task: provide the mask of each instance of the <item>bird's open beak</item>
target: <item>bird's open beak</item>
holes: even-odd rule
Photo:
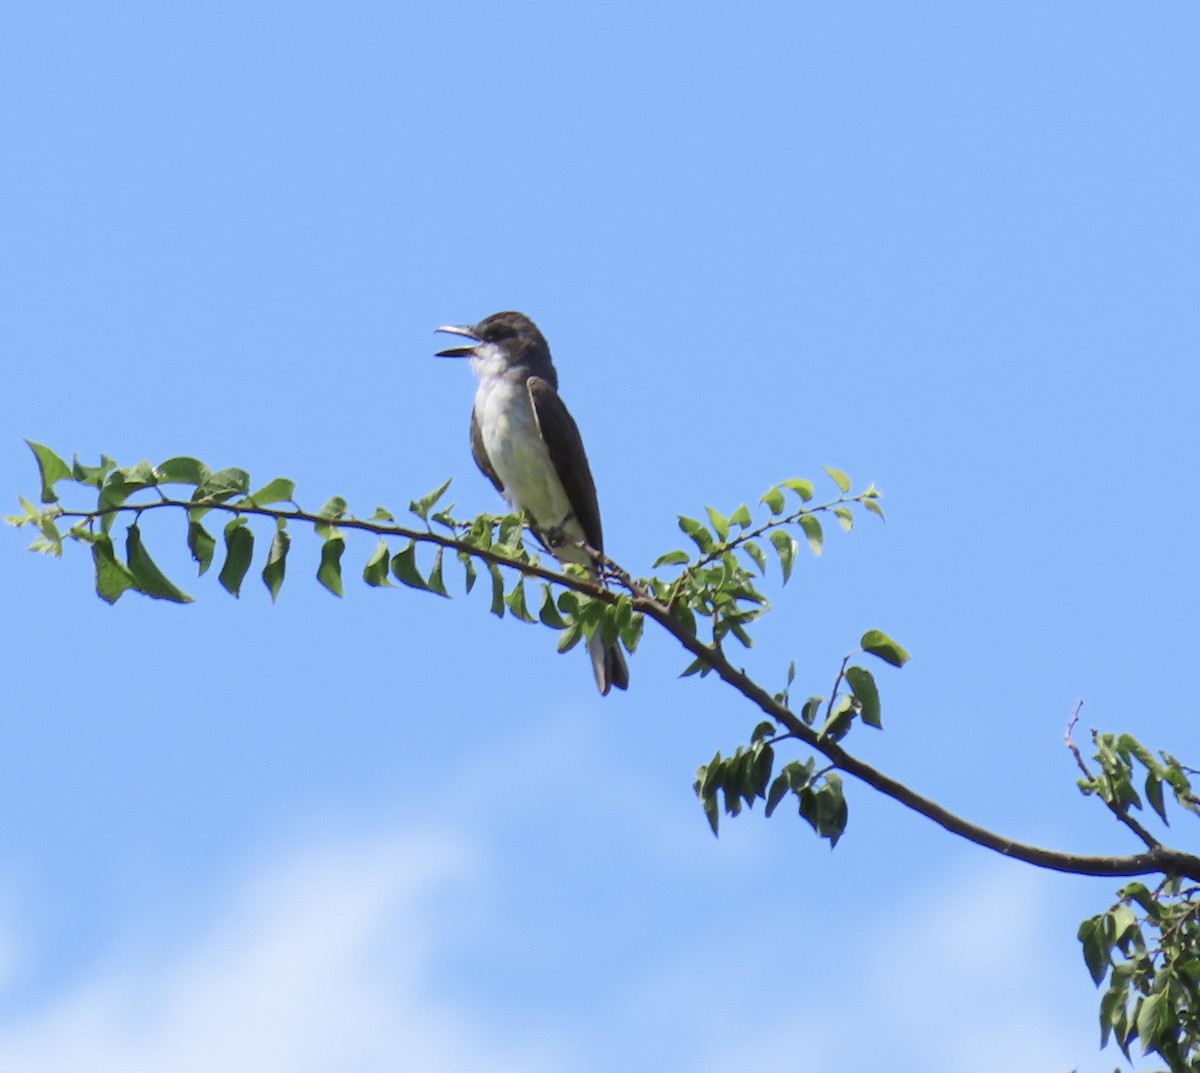
[[[438,327],[435,332],[457,335],[472,340],[474,344],[478,344],[479,340],[472,326],[452,325]],[[472,357],[475,353],[475,345],[469,346],[453,347],[437,352],[435,356],[442,357],[461,358]]]

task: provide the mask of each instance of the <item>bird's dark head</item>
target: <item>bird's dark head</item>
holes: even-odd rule
[[[535,323],[522,313],[510,311],[491,314],[476,325],[442,326],[437,331],[461,336],[472,341],[471,345],[450,348],[437,352],[438,357],[464,357],[472,359],[472,364],[481,375],[499,375],[511,369],[526,369],[552,382],[556,382],[548,344]]]

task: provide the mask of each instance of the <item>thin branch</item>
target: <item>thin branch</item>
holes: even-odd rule
[[[960,817],[858,759],[804,724],[794,713],[731,663],[718,646],[704,644],[673,617],[671,604],[649,597],[623,570],[613,575],[630,593],[634,609],[652,619],[687,650],[774,721],[786,727],[790,735],[825,756],[832,765],[956,835],[999,854],[1040,867],[1061,872],[1099,876],[1125,876],[1155,874],[1181,876],[1200,882],[1200,857],[1156,844],[1142,853],[1125,856],[1082,855],[1060,852],[1011,840]],[[250,515],[360,531],[438,545],[577,591],[612,605],[620,595],[585,577],[562,573],[429,530],[349,518],[330,518],[300,510],[276,510],[265,507],[167,499],[137,506],[126,504],[97,511],[59,511],[55,516],[91,522],[103,515],[135,511],[139,513],[163,508],[216,510],[236,515]]]

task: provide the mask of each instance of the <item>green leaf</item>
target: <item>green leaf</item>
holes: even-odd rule
[[[294,481],[284,478],[275,478],[266,485],[250,495],[241,505],[254,505],[260,507],[279,502],[289,502],[293,500],[295,485]]]
[[[378,506],[368,520],[371,521],[384,521],[394,523],[396,519],[393,514],[382,506]]]
[[[464,567],[465,581],[465,592],[469,594],[473,589],[476,579],[477,573],[473,558],[467,551],[460,549],[457,553],[457,557]]]
[[[861,500],[863,507],[883,520],[886,520],[883,510],[877,499],[873,498],[865,498]]]
[[[790,478],[780,482],[780,485],[791,490],[797,494],[802,502],[808,502],[814,497],[814,488],[812,482],[804,479],[794,478]]]
[[[178,603],[194,602],[192,598],[177,587],[165,576],[146,550],[142,542],[139,526],[135,523],[128,527],[126,545],[126,557],[129,570],[139,591],[150,597]]]
[[[372,587],[390,587],[390,550],[385,539],[381,538],[364,567],[363,574],[363,580]]]
[[[505,588],[503,576],[498,566],[494,563],[489,562],[488,566],[492,582],[492,593],[491,612],[502,619],[505,613],[505,605],[504,592]]]
[[[1145,786],[1146,796],[1155,812],[1157,813],[1164,823],[1170,825],[1166,812],[1162,784],[1162,780],[1153,770],[1146,775]]]
[[[207,464],[195,458],[186,456],[177,456],[166,460],[154,468],[159,483],[184,484],[198,487],[209,477],[211,472]]]
[[[875,728],[881,728],[881,710],[879,694],[873,675],[867,669],[857,666],[847,667],[845,676],[861,706],[861,716],[864,723]]]
[[[836,741],[844,737],[850,731],[855,712],[853,703],[850,697],[843,695],[838,697],[824,725],[819,733],[821,738]]]
[[[416,563],[416,543],[410,540],[409,544],[394,556],[391,561],[391,570],[396,579],[406,586],[421,590],[427,590],[428,586]]]
[[[824,698],[817,696],[811,696],[804,704],[801,711],[801,717],[804,723],[810,726],[813,725],[815,719],[823,702]]]
[[[219,575],[219,581],[228,592],[236,597],[240,596],[240,587],[252,559],[254,538],[252,532],[246,527],[244,518],[234,518],[225,526],[224,537],[226,548],[226,558]]]
[[[712,527],[721,542],[725,542],[728,538],[730,527],[730,522],[728,518],[710,506],[706,506],[705,509]]]
[[[424,496],[410,502],[410,511],[427,522],[430,509],[438,502],[452,482],[452,478],[447,480],[435,490]]]
[[[445,586],[443,578],[443,549],[440,545],[435,554],[434,563],[427,580],[427,584],[429,591],[449,599],[449,594]]]
[[[46,503],[58,502],[58,498],[53,489],[54,484],[59,480],[73,477],[72,470],[52,449],[27,439],[25,441],[34,454],[38,465],[41,479],[41,502]]]
[[[833,512],[838,518],[845,532],[851,532],[854,522],[853,514],[850,508],[845,506],[835,506]]]
[[[805,514],[799,518],[799,523],[804,531],[814,555],[820,556],[823,546],[823,532],[819,521],[815,515]]]
[[[189,521],[187,544],[193,558],[198,564],[198,575],[203,575],[208,569],[213,559],[215,548],[215,540],[198,521]]]
[[[334,522],[345,516],[347,512],[347,504],[344,498],[337,496],[333,496],[326,502],[318,512],[318,517]],[[317,534],[327,540],[334,532],[335,527],[331,525],[318,523],[314,527]]]
[[[765,492],[760,499],[768,508],[773,516],[782,514],[786,507],[785,498],[781,490],[777,487],[772,487]]]
[[[702,553],[709,553],[714,547],[715,543],[712,533],[701,522],[687,516],[679,515],[678,522],[680,529],[694,541]]]
[[[752,518],[747,504],[742,504],[730,515],[729,520],[730,525],[736,525],[743,530],[749,527],[752,523]]]
[[[522,621],[531,623],[538,621],[527,608],[523,576],[518,578],[512,590],[505,599],[505,604],[513,615]]]
[[[767,798],[765,813],[767,817],[771,816],[790,788],[789,776],[786,770],[780,773],[772,782]]]
[[[1094,983],[1099,986],[1103,981],[1108,971],[1110,946],[1104,935],[1103,921],[1101,917],[1094,917],[1081,923],[1077,935],[1081,943],[1084,959]]]
[[[561,633],[557,643],[557,652],[562,653],[568,651],[576,645],[583,637],[583,632],[578,623],[572,623]]]
[[[849,492],[851,485],[851,481],[846,473],[833,467],[825,466],[824,468],[826,472],[839,488],[842,493]]]
[[[757,566],[760,573],[765,575],[767,567],[767,563],[766,556],[761,547],[753,541],[746,541],[742,546],[742,548]]]
[[[556,605],[553,591],[551,585],[547,582],[543,582],[543,595],[539,617],[541,622],[552,629],[561,630],[567,628],[567,623],[562,617]]]
[[[269,591],[273,603],[275,602],[285,577],[286,559],[290,546],[290,535],[286,530],[286,520],[281,518],[276,522],[276,529],[268,555],[267,561],[262,572],[262,579]],[[386,573],[386,558],[384,568]]]
[[[1136,1019],[1138,1037],[1142,1041],[1143,1053],[1148,1053],[1158,1042],[1161,1035],[1171,1024],[1171,1011],[1167,992],[1161,991],[1149,995],[1143,1000]]]
[[[116,558],[112,542],[108,535],[100,534],[93,539],[91,546],[95,571],[95,584],[97,595],[108,604],[114,604],[124,592],[131,588],[136,588],[136,581],[128,568]]]
[[[75,454],[71,471],[73,479],[85,485],[97,488],[101,488],[109,472],[116,468],[116,462],[107,456],[102,454],[100,466],[94,467],[84,466]]]
[[[874,655],[893,666],[902,667],[910,658],[909,654],[897,643],[880,630],[869,630],[861,637],[860,644],[864,652]]]
[[[656,569],[663,566],[680,565],[685,564],[690,561],[690,557],[685,551],[679,550],[674,550],[663,555],[654,561],[652,568]]]
[[[322,546],[320,563],[316,576],[318,581],[329,591],[340,598],[344,595],[340,561],[345,548],[345,538],[340,534],[335,533],[326,538]]]
[[[210,474],[196,489],[191,499],[196,503],[207,500],[222,502],[236,495],[246,495],[249,490],[249,474],[240,468],[227,468]]]
[[[774,529],[770,535],[770,539],[775,548],[779,558],[784,584],[790,579],[798,547],[797,543],[788,532],[782,529]]]

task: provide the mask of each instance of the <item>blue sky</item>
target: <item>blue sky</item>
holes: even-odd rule
[[[637,572],[679,541],[675,515],[752,500],[773,481],[835,465],[883,489],[889,521],[830,536],[823,558],[801,562],[745,665],[769,685],[796,659],[802,689],[820,692],[863,629],[886,628],[914,654],[903,672],[880,672],[886,732],[851,736],[862,756],[950,807],[1012,836],[1085,853],[1137,848],[1077,791],[1061,733],[1079,697],[1086,725],[1125,730],[1196,763],[1186,684],[1194,676],[1196,372],[1200,343],[1200,80],[1196,6],[1097,3],[633,5],[216,4],[10,7],[0,33],[0,282],[3,286],[0,484],[11,504],[37,490],[24,436],[91,460],[189,455],[295,481],[306,506],[341,493],[358,513],[404,505],[449,476],[462,514],[498,507],[467,452],[470,370],[433,359],[435,325],[524,309],[546,332],[596,471],[610,554]],[[211,578],[189,579],[178,527],[146,525],[151,547],[198,599],[192,606],[94,598],[86,556],[30,557],[16,531],[0,536],[8,690],[0,730],[0,1068],[25,1070],[499,1071],[828,1068],[908,1070],[1111,1070],[1117,1054],[1097,1052],[1096,999],[1073,936],[1080,919],[1109,905],[1113,883],[1039,873],[996,859],[850,784],[850,830],[832,855],[794,815],[743,817],[713,840],[690,790],[695,766],[748,737],[755,715],[719,682],[676,679],[684,659],[652,633],[632,661],[630,693],[599,699],[581,653],[557,658],[549,632],[492,619],[480,598],[441,601],[351,584],[340,602],[311,582],[318,545],[298,532],[279,604],[252,582],[236,603]]]

